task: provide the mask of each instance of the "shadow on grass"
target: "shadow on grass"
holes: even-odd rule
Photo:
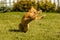
[[[17,29],[9,29],[10,32],[23,32]]]
[[[9,29],[10,32],[20,32],[27,33],[22,31],[21,30],[15,29]]]

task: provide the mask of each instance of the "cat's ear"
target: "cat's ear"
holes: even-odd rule
[[[37,10],[32,6],[31,5],[31,10],[30,8],[29,12],[33,12]]]

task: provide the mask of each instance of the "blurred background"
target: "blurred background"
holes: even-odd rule
[[[37,10],[41,10],[40,9],[44,11],[42,12],[60,12],[60,0],[0,0],[0,12],[5,12],[10,11],[8,12],[12,11],[16,11],[25,12],[29,10],[31,6],[34,6]]]

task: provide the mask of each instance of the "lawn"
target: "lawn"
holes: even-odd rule
[[[59,13],[44,13],[42,15],[46,14],[47,16],[44,18],[40,20],[35,20],[35,21],[33,21],[30,23],[30,27],[27,33],[20,32],[16,31],[16,30],[18,30],[18,26],[23,15],[25,14],[25,12],[6,12],[6,13],[0,13],[0,40],[60,40],[60,14]],[[11,32],[10,30],[12,30]],[[40,17],[40,14],[39,14]],[[15,31],[14,31],[15,30]]]

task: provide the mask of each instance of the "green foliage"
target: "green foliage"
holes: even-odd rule
[[[56,4],[55,3],[51,4],[53,3],[46,1],[45,2],[42,1],[37,3],[38,5],[38,9],[42,9],[44,11],[48,12],[52,12],[56,10]]]
[[[58,11],[60,14],[60,7],[58,7],[57,9],[57,13]]]
[[[53,5],[51,2],[45,1],[46,2],[41,1],[39,2],[38,0],[37,4],[35,1],[20,1],[16,3],[14,3],[13,10],[16,11],[23,11],[21,12],[25,11],[25,12],[29,10],[31,7],[32,6],[33,6],[38,10],[42,9],[44,11],[48,12],[52,12],[56,10],[56,6],[54,2]]]
[[[4,12],[3,13],[12,11],[12,8],[8,7],[0,7],[0,12]]]
[[[35,8],[36,3],[35,2],[27,1],[20,1],[16,3],[14,3],[14,5],[13,10],[16,11],[23,11],[21,12],[25,11],[25,12],[29,10],[31,7],[32,6],[34,6]]]
[[[4,10],[2,9],[4,8],[0,7],[0,11]]]

